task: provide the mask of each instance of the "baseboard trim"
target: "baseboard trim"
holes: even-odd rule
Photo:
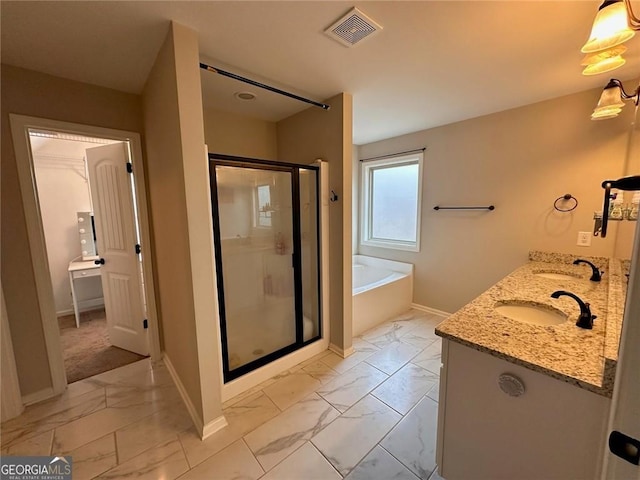
[[[204,429],[203,421],[198,414],[179,377],[168,355],[164,351],[163,356],[163,361],[186,407],[196,429],[202,439]]]
[[[411,308],[429,313],[445,318],[446,318],[453,314],[443,311],[429,307],[414,303],[411,303]]]
[[[82,306],[79,305],[79,310],[78,308],[79,313],[82,313],[99,309],[104,307],[104,300],[101,298],[95,301],[88,301]],[[57,311],[55,316],[60,317],[74,314],[74,309],[65,309],[67,310]]]
[[[344,350],[337,346],[333,344],[329,344],[328,349],[333,352],[342,357],[342,358],[346,358],[355,352],[353,346],[349,347],[348,349]]]
[[[228,425],[228,424],[223,414],[214,420],[204,425],[202,433],[201,440],[204,440]]]
[[[47,388],[22,396],[22,401],[23,405],[27,406],[35,403],[43,401],[55,396],[55,393],[53,387],[47,387]]]

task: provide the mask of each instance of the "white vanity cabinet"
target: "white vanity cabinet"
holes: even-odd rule
[[[574,480],[599,478],[601,457],[606,438],[605,431],[610,399],[538,372],[511,363],[491,355],[443,338],[443,343],[438,426],[437,461],[440,475],[447,480],[550,479]],[[507,374],[521,380],[525,391],[519,396],[511,396],[499,387],[499,376]],[[504,387],[512,393],[518,393],[518,381]]]

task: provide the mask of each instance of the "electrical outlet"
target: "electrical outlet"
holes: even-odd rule
[[[592,236],[591,232],[578,232],[577,245],[580,246],[591,246],[591,236]]]

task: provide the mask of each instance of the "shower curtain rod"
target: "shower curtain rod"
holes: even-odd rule
[[[200,68],[215,73],[267,90],[291,98],[316,106],[326,110],[330,110],[330,105],[314,101],[280,89],[264,84],[218,68],[200,62]]]
[[[422,147],[424,148],[420,148],[407,151],[400,152],[389,154],[373,157],[362,159],[360,159],[360,162],[364,162],[376,160],[391,157],[398,156],[406,154],[421,152],[424,152],[426,149],[426,147]]]

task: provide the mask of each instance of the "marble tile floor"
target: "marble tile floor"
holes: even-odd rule
[[[188,414],[164,365],[152,363],[147,359],[71,384],[62,396],[26,408],[21,416],[3,423],[0,432],[0,454],[5,455],[72,455],[74,480],[91,479],[143,479],[220,480],[243,479],[283,480],[392,480],[440,480],[435,466],[435,452],[440,356],[440,339],[432,332],[442,318],[415,310],[411,310],[354,338],[354,353],[345,360],[328,350],[224,403],[223,407],[228,426],[203,441],[197,437]]]

